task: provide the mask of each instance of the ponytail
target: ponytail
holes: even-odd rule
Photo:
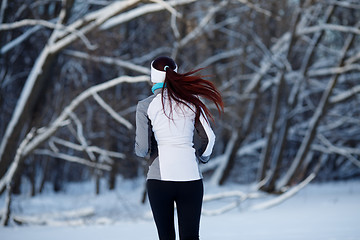
[[[173,100],[177,103],[181,103],[187,105],[190,109],[194,109],[188,104],[190,103],[195,106],[195,120],[199,122],[200,114],[214,121],[213,117],[210,111],[206,106],[201,100],[200,97],[207,99],[213,102],[216,106],[220,115],[224,108],[224,107],[221,95],[220,93],[214,85],[214,84],[209,81],[202,78],[202,76],[192,75],[202,70],[203,69],[199,69],[195,70],[185,73],[181,74],[176,72],[170,68],[166,68],[166,75],[164,83],[166,87],[167,91],[167,97],[169,100]],[[164,97],[162,101],[164,107]],[[164,87],[161,92],[164,93]]]

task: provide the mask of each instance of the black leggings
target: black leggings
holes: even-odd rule
[[[147,181],[147,188],[149,200],[158,232],[159,238],[161,240],[175,240],[174,215],[174,202],[176,202],[179,228],[179,235],[181,240],[199,240],[199,231],[200,219],[203,195],[203,183],[201,179],[200,180],[181,182],[167,181],[153,180],[151,179]]]

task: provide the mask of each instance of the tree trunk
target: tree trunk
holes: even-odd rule
[[[109,179],[109,188],[110,190],[114,190],[116,186],[116,176],[118,169],[118,164],[114,159],[111,169]]]
[[[258,104],[259,98],[258,94],[249,104],[248,112],[242,126],[239,130],[238,135],[228,159],[226,167],[225,167],[219,182],[219,185],[223,185],[226,181],[229,176],[234,165],[236,159],[237,153],[243,141],[251,130],[253,124],[256,111]],[[258,88],[255,89],[258,90]]]
[[[266,131],[265,140],[265,144],[262,150],[260,160],[260,166],[258,172],[258,177],[257,181],[260,182],[265,179],[266,175],[266,171],[267,171],[269,167],[271,150],[272,146],[272,142],[275,125],[275,124],[277,120],[280,106],[281,92],[283,88],[284,80],[284,73],[282,70],[279,74],[278,72],[277,82],[275,91],[270,112],[270,114],[266,128],[265,133]]]
[[[1,221],[1,225],[4,226],[8,226],[10,218],[11,210],[11,195],[12,191],[11,187],[11,183],[9,183],[6,188],[7,191],[5,203],[5,210],[2,217]]]
[[[48,176],[48,172],[49,164],[50,160],[49,157],[46,157],[45,162],[45,166],[42,167],[43,171],[43,173],[40,184],[38,191],[39,193],[43,193],[42,192],[45,186],[46,181]]]

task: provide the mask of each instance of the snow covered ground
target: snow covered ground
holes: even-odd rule
[[[15,198],[12,207],[14,216],[33,223],[19,226],[12,222],[11,226],[6,228],[0,227],[0,240],[68,240],[77,239],[96,240],[100,239],[109,240],[157,240],[156,229],[151,217],[148,204],[141,205],[140,201],[142,189],[142,181],[119,181],[116,191],[107,191],[98,196],[94,195],[93,184],[76,184],[68,185],[63,193],[53,193],[49,191],[33,198],[23,195]],[[319,184],[310,184],[294,196],[281,204],[267,210],[253,211],[248,210],[252,205],[267,200],[269,196],[254,200],[247,200],[237,208],[217,216],[203,216],[200,231],[202,240],[323,240],[360,240],[360,181],[350,181]],[[205,190],[207,194],[211,194],[226,191],[240,190],[246,192],[251,192],[251,186],[243,186],[231,185],[220,188],[210,186],[205,182]],[[233,199],[227,199],[203,204],[205,210],[216,209],[230,203]],[[0,196],[0,207],[4,206],[4,196]]]

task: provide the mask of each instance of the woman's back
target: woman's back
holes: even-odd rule
[[[148,112],[148,116],[151,122],[153,132],[158,145],[159,157],[159,167],[161,178],[161,180],[183,181],[196,180],[201,178],[193,146],[193,135],[194,131],[195,115],[194,111],[185,105],[173,102],[169,105],[169,100],[165,98],[164,105],[164,110],[162,103],[162,96],[160,92],[149,105]]]
[[[162,97],[160,92],[154,99],[150,104],[148,111],[148,115],[151,121],[156,140],[157,140],[158,146],[165,145],[170,145],[188,147],[188,146],[192,147],[193,136],[195,116],[195,111],[183,104],[179,104],[172,101],[172,104],[169,104],[169,100],[165,98],[164,111],[161,100]],[[166,90],[164,93],[166,94]]]

